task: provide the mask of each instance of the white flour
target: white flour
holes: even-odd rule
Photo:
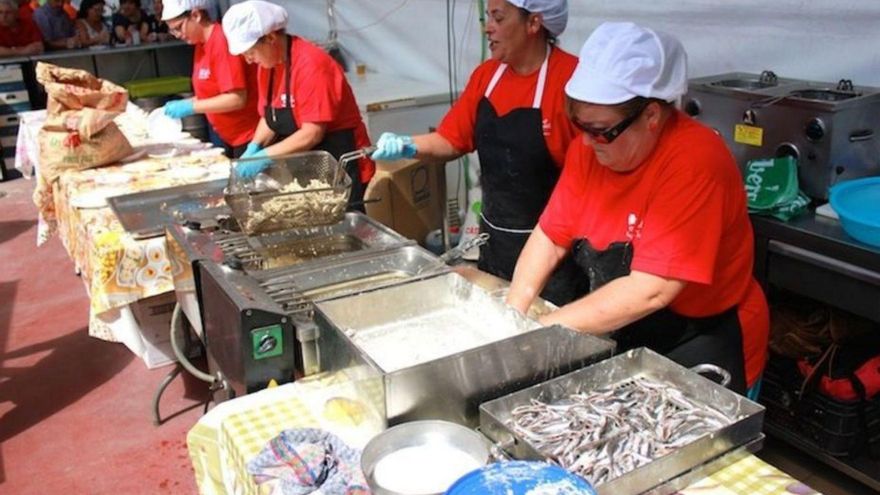
[[[450,355],[509,337],[518,333],[516,325],[504,322],[502,318],[476,314],[461,307],[446,307],[413,317],[360,329],[355,333],[353,338],[356,344],[365,352],[387,373]]]
[[[465,474],[480,467],[481,463],[465,452],[448,445],[437,444],[408,447],[391,453],[380,459],[373,471],[373,479],[380,487],[399,493],[409,495],[422,495],[445,492],[455,481]]]

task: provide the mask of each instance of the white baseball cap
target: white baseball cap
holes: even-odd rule
[[[178,17],[188,11],[199,10],[207,10],[210,5],[210,0],[163,0],[163,7],[161,19],[163,21],[167,21]]]
[[[645,28],[629,22],[608,22],[597,27],[584,44],[579,55],[579,63],[565,87],[566,94],[576,100],[598,104],[618,104],[638,96],[659,99],[672,102],[687,92],[687,55],[681,43],[670,35]]]
[[[229,52],[234,55],[240,55],[249,49],[264,35],[286,28],[288,20],[288,15],[285,9],[275,4],[260,0],[251,0],[233,5],[228,9],[222,20],[222,26],[228,42]]]
[[[511,4],[517,7],[525,9],[532,13],[538,13],[542,14],[542,25],[554,36],[559,36],[566,28],[568,17],[568,4],[567,0],[506,0]]]

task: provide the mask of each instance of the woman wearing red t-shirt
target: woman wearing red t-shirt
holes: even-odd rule
[[[508,280],[512,277],[516,260],[557,182],[569,142],[576,136],[576,130],[565,115],[563,87],[577,64],[576,58],[555,46],[555,38],[562,33],[567,23],[568,9],[566,0],[489,0],[487,7],[486,33],[492,58],[476,68],[460,98],[445,117],[436,132],[417,136],[401,136],[386,132],[380,137],[374,159],[388,160],[412,157],[427,157],[448,161],[476,149],[480,162],[482,195],[480,231],[491,234],[488,243],[480,249],[478,268]],[[542,296],[558,304],[569,302],[575,293],[577,270],[570,258],[545,287]]]
[[[195,46],[193,61],[192,84],[195,98],[171,101],[165,107],[166,116],[182,118],[198,113],[203,113],[214,130],[223,142],[228,156],[237,157],[243,154],[247,145],[253,137],[259,118],[256,106],[257,94],[256,71],[246,63],[242,57],[230,55],[225,35],[219,24],[210,20],[207,10],[211,0],[164,0],[161,19],[167,23],[171,34]]]
[[[742,180],[734,160],[719,135],[677,110],[672,104],[687,91],[686,55],[680,43],[672,37],[628,23],[609,23],[599,26],[583,46],[578,67],[565,88],[571,120],[583,131],[583,140],[575,141],[568,151],[562,176],[517,264],[507,303],[524,312],[557,262],[571,250],[591,285],[589,294],[544,317],[543,324],[560,324],[594,334],[612,333],[622,350],[645,345],[687,366],[706,362],[720,365],[732,374],[731,388],[742,393],[758,381],[765,361],[769,322],[766,299],[752,275],[753,237]]]
[[[230,53],[245,55],[246,61],[259,65],[258,81],[260,93],[258,109],[261,116],[255,135],[243,157],[255,159],[237,163],[235,173],[245,177],[256,175],[269,164],[269,158],[307,150],[324,150],[339,159],[342,154],[370,146],[370,141],[353,93],[339,64],[320,48],[298,36],[286,34],[287,11],[278,5],[258,0],[251,0],[231,6],[223,18],[223,28],[230,42]],[[356,209],[363,211],[362,200],[365,189],[375,170],[373,162],[366,158],[348,164],[347,172],[353,182],[349,203],[357,203]]]
[[[41,33],[30,17],[23,17],[16,0],[0,0],[0,57],[33,55],[42,53],[44,48]]]

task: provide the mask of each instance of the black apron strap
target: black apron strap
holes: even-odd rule
[[[269,97],[264,111],[264,115],[268,126],[275,134],[274,142],[279,141],[295,133],[298,129],[298,125],[294,116],[292,106],[291,82],[292,50],[293,37],[287,34],[287,39],[284,66],[285,78],[285,87],[283,88],[282,97],[284,101],[283,107],[277,108],[273,106],[273,98]],[[275,67],[273,67],[269,76],[269,94],[272,95],[274,91],[274,85]]]

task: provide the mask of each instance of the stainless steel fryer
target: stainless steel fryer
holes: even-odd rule
[[[320,370],[331,372],[341,372],[367,383],[390,424],[419,419],[442,419],[477,427],[479,403],[571,371],[611,355],[615,346],[612,341],[578,333],[560,326],[542,327],[536,322],[527,320],[481,289],[453,272],[433,277],[358,295],[316,303],[315,319],[319,328]],[[448,340],[455,339],[453,328],[441,325],[452,321],[438,318],[428,323],[407,324],[423,317],[467,304],[478,305],[477,312],[504,314],[511,311],[507,337],[464,348],[451,354],[412,360],[412,364],[388,370],[376,362],[384,359],[375,352],[401,353],[397,350],[379,346],[367,351],[357,342],[357,333],[362,330],[375,331],[377,326],[388,325],[392,333],[389,342],[394,342],[396,337],[416,343],[426,330],[449,330]],[[402,352],[412,354],[420,351],[413,346]]]
[[[668,482],[700,466],[762,439],[763,407],[646,348],[639,348],[571,373],[491,401],[483,403],[480,407],[480,425],[483,433],[507,454],[516,459],[544,460],[548,457],[508,427],[513,409],[534,399],[547,403],[557,402],[575,393],[611,386],[643,376],[671,385],[698,403],[709,404],[730,419],[730,424],[708,435],[701,437],[677,450],[596,487],[600,495],[640,494],[644,492],[669,493],[657,490]]]
[[[414,243],[381,224],[361,213],[351,212],[345,214],[342,221],[331,225],[301,228],[255,236],[250,236],[243,234],[214,236],[214,241],[226,255],[227,261],[240,262],[242,268],[249,272],[275,269],[310,263],[331,263],[352,256],[378,252]]]
[[[449,267],[431,253],[418,246],[410,245],[392,250],[366,256],[352,257],[342,260],[336,260],[331,269],[321,264],[312,263],[279,270],[272,270],[254,274],[269,297],[295,291],[316,302],[339,298],[434,276],[449,271]]]

